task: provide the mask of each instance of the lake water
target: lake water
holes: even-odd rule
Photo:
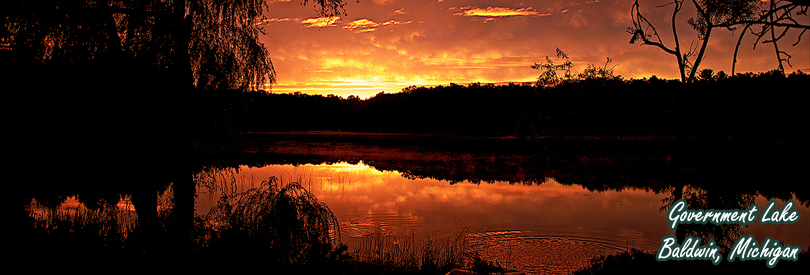
[[[673,234],[662,210],[676,195],[676,188],[683,190],[683,197],[705,209],[745,209],[753,202],[764,208],[770,198],[777,198],[778,208],[788,199],[795,198],[801,219],[795,224],[753,224],[742,229],[741,235],[753,234],[759,242],[769,237],[807,250],[810,245],[810,215],[804,181],[806,169],[793,148],[778,142],[684,140],[645,138],[625,139],[564,139],[523,142],[511,139],[421,135],[327,133],[323,134],[257,134],[244,141],[244,153],[204,156],[192,169],[206,175],[196,182],[196,215],[205,215],[215,205],[223,187],[230,187],[233,192],[244,191],[271,177],[277,177],[283,182],[299,182],[330,208],[340,222],[340,240],[358,253],[383,239],[391,247],[463,240],[465,246],[487,260],[496,262],[507,268],[539,274],[563,274],[585,266],[592,257],[635,248],[653,252],[658,249],[662,237]],[[108,160],[95,177],[81,177],[87,171],[83,165],[55,166],[62,169],[45,171],[52,175],[70,174],[81,180],[72,182],[48,181],[40,185],[27,185],[21,198],[34,198],[49,206],[57,204],[70,211],[83,208],[80,202],[112,202],[123,196],[117,207],[128,215],[125,223],[141,222],[128,198],[136,196],[147,198],[168,186],[168,178],[177,168],[166,162],[153,168],[151,162],[123,165]],[[183,209],[190,209],[193,203],[190,191],[181,197]],[[46,210],[32,204],[30,213],[44,217]],[[713,236],[734,240],[738,236],[724,233]],[[145,201],[141,210],[156,206]]]
[[[656,251],[663,236],[675,234],[669,230],[665,212],[660,210],[669,192],[655,192],[643,189],[626,188],[620,191],[591,191],[579,185],[559,183],[552,177],[539,184],[513,184],[499,181],[472,183],[467,181],[455,182],[410,176],[398,171],[381,171],[360,161],[356,163],[245,166],[218,172],[227,174],[238,189],[244,190],[274,175],[284,182],[296,181],[312,192],[333,211],[339,220],[341,241],[352,247],[360,247],[370,239],[385,235],[397,240],[453,239],[463,235],[470,247],[485,259],[497,262],[507,268],[533,273],[554,274],[568,273],[587,264],[589,259],[595,256],[623,251],[632,248]],[[805,205],[797,205],[801,218],[798,223],[787,225],[763,225],[756,223],[744,229],[743,234],[752,234],[760,241],[767,236],[807,249],[810,244],[810,213]],[[215,204],[220,194],[205,188],[198,188],[197,213],[206,213]],[[759,195],[755,202],[763,208],[769,201]],[[779,208],[785,202],[778,199]]]

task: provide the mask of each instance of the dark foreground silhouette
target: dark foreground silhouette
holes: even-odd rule
[[[258,267],[282,272],[305,271],[337,273],[424,272],[433,274],[463,264],[453,259],[426,258],[395,266],[384,261],[352,261],[346,251],[327,232],[335,232],[329,213],[299,188],[278,186],[240,195],[245,201],[222,200],[220,216],[195,218],[194,197],[199,183],[194,176],[204,171],[247,165],[363,161],[379,169],[400,171],[410,177],[479,182],[506,181],[518,184],[541,184],[548,176],[564,184],[579,184],[593,191],[643,188],[698,202],[710,209],[743,209],[757,193],[770,198],[793,198],[806,205],[808,196],[803,187],[803,144],[800,140],[802,94],[794,89],[807,81],[807,76],[770,73],[702,81],[690,85],[657,79],[639,80],[601,79],[582,80],[547,88],[524,85],[455,85],[427,88],[410,88],[399,94],[380,94],[370,99],[214,91],[175,95],[158,102],[161,92],[111,95],[100,105],[91,101],[104,95],[100,87],[93,87],[88,94],[75,95],[44,91],[31,94],[11,94],[7,118],[12,140],[6,147],[4,162],[11,195],[2,211],[8,211],[13,264],[34,266],[45,257],[58,268],[80,262],[83,268],[105,270],[119,265],[145,270],[167,262],[171,267],[195,270],[252,270]],[[74,195],[92,212],[51,214],[51,220],[39,220],[24,208],[34,199],[51,209]],[[698,235],[724,240],[735,238],[737,228],[707,228],[683,226],[677,236]],[[138,221],[123,224],[116,203],[122,196],[130,196]],[[291,133],[266,133],[267,131],[312,130],[368,130],[367,135],[341,132]],[[167,203],[157,199],[167,191],[171,194]],[[295,193],[286,200],[273,200],[281,194]],[[127,92],[144,88],[136,85]]]
[[[336,225],[328,209],[298,185],[269,180],[257,189],[242,193],[227,192],[213,214],[196,218],[189,231],[183,231],[183,218],[175,212],[178,203],[171,188],[157,180],[147,181],[147,175],[160,175],[145,164],[131,168],[109,165],[110,171],[86,170],[82,180],[42,181],[23,188],[11,224],[20,231],[14,234],[20,263],[32,264],[41,259],[29,255],[48,255],[53,262],[87,262],[86,268],[104,268],[119,265],[147,268],[171,259],[169,266],[196,270],[251,270],[259,267],[282,272],[316,272],[356,274],[423,272],[435,275],[452,267],[464,266],[464,261],[451,257],[392,262],[385,254],[373,260],[352,261],[351,248],[342,246],[333,239]],[[360,160],[379,169],[401,171],[410,177],[477,182],[506,181],[516,184],[537,185],[550,177],[561,183],[580,185],[590,190],[619,190],[638,188],[669,194],[671,200],[681,198],[707,209],[746,209],[756,193],[771,198],[793,199],[807,205],[806,192],[801,187],[802,171],[790,156],[796,152],[783,143],[743,140],[710,141],[694,140],[549,139],[528,143],[516,139],[480,138],[446,135],[392,135],[320,132],[310,133],[255,134],[242,136],[243,150],[198,155],[194,189],[205,183],[200,174],[219,176],[218,171],[249,165],[316,163]],[[19,206],[31,198],[54,207],[74,194],[93,211],[82,215],[66,213],[46,221],[31,216]],[[678,236],[699,236],[727,242],[739,237],[739,227],[699,226],[684,225]],[[120,195],[130,195],[137,212],[137,223],[120,223],[120,211],[115,205]],[[45,179],[58,178],[56,172],[40,166]],[[657,264],[630,262],[630,266],[658,268]],[[784,271],[795,265],[781,263],[774,271]],[[66,249],[72,252],[53,257],[48,253]],[[124,180],[138,174],[144,182]],[[665,265],[688,266],[690,262],[672,262]],[[732,266],[724,262],[716,270]]]
[[[329,95],[242,93],[235,91],[204,92],[196,95],[193,106],[205,114],[201,121],[217,121],[216,128],[250,132],[333,130],[361,132],[450,134],[485,136],[513,136],[523,139],[545,136],[657,136],[671,137],[787,139],[798,137],[806,95],[800,89],[810,81],[810,75],[796,73],[786,76],[779,71],[758,74],[741,74],[730,77],[715,77],[689,84],[656,78],[633,80],[617,78],[589,78],[565,82],[552,88],[525,84],[506,85],[478,84],[407,88],[401,93],[380,93],[366,100],[355,97],[343,98]],[[211,127],[192,127],[197,130]]]

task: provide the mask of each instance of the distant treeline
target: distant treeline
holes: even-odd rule
[[[430,87],[407,87],[400,93],[380,93],[366,100],[352,96],[348,98],[301,94],[246,93],[234,91],[211,91],[197,93],[192,105],[199,123],[193,127],[204,133],[235,131],[287,131],[332,130],[372,132],[397,132],[531,137],[544,136],[596,135],[644,135],[701,137],[711,138],[742,137],[776,139],[793,138],[802,124],[810,75],[799,72],[788,76],[776,72],[715,77],[689,84],[656,78],[627,80],[616,77],[572,80],[552,87],[524,84],[494,85],[481,83]]]

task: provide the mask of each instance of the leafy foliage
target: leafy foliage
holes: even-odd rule
[[[760,0],[699,0],[694,2],[698,11],[698,16],[694,16],[688,19],[688,23],[700,34],[699,40],[707,39],[708,28],[720,25],[726,25],[729,30],[733,30],[740,22],[753,19],[760,10]]]
[[[237,255],[245,257],[261,257],[284,266],[300,266],[311,265],[328,258],[333,251],[339,233],[337,219],[327,206],[318,200],[298,183],[293,182],[285,184],[279,182],[277,178],[271,177],[259,186],[240,193],[230,194],[224,193],[216,206],[206,219],[213,225],[208,249],[225,253],[230,257]]]
[[[44,65],[58,65],[67,69],[88,68],[94,71],[119,71],[134,68],[160,74],[183,75],[172,80],[201,89],[227,89],[258,90],[275,81],[275,72],[267,51],[259,37],[264,31],[259,23],[267,6],[264,0],[154,0],[132,1],[117,0],[81,1],[53,0],[35,1],[9,0],[0,4],[3,28],[0,32],[0,51],[13,58],[12,67],[40,68]],[[343,12],[343,0],[317,0],[312,2],[320,14],[334,14]]]
[[[562,64],[556,65],[553,62],[547,55],[546,57],[547,63],[536,63],[530,67],[536,69],[543,69],[544,71],[538,78],[536,85],[543,87],[552,87],[567,82],[582,80],[599,79],[613,79],[618,77],[613,75],[615,66],[608,68],[609,64],[613,61],[609,57],[603,67],[597,67],[590,63],[583,72],[575,75],[571,72],[573,65],[567,54],[566,54],[558,48],[556,50],[558,58],[562,58],[565,60]],[[557,71],[565,71],[562,76],[558,75]]]
[[[578,79],[588,80],[589,79],[619,79],[621,76],[614,76],[614,70],[615,66],[608,68],[609,64],[613,61],[608,57],[605,64],[603,67],[597,67],[593,64],[589,64],[586,69],[581,73],[577,75]]]
[[[258,24],[263,17],[262,13],[267,7],[264,0],[229,1],[199,0],[188,2],[186,21],[190,21],[190,30],[189,53],[194,75],[194,83],[196,87],[211,89],[226,89],[233,88],[254,90],[263,88],[264,83],[275,82],[275,73],[266,48],[258,36],[264,32]]]
[[[790,29],[802,29],[794,46],[801,40],[802,36],[810,27],[794,19],[794,15],[806,15],[808,6],[806,1],[779,0],[775,1],[745,0],[674,0],[665,5],[656,7],[674,6],[671,17],[672,45],[666,45],[654,24],[642,14],[638,0],[632,5],[633,26],[628,28],[627,32],[632,35],[630,44],[641,41],[641,44],[654,46],[676,57],[682,82],[692,82],[696,80],[696,75],[700,70],[700,65],[705,56],[705,52],[713,30],[723,28],[732,31],[740,27],[745,27],[740,35],[734,55],[732,75],[735,71],[737,58],[737,50],[747,30],[751,29],[755,25],[763,26],[760,32],[753,32],[757,39],[756,45],[764,37],[769,34],[771,39],[762,42],[773,44],[779,66],[777,70],[784,71],[783,61],[789,62],[790,55],[779,49],[778,41],[784,37]],[[686,22],[699,34],[688,48],[681,47],[681,40],[677,25],[679,13],[684,7],[687,2],[693,9]],[[782,28],[781,34],[776,35],[775,28]]]
[[[543,69],[544,71],[538,78],[537,85],[542,86],[554,86],[563,82],[563,81],[572,79],[571,69],[573,65],[568,56],[558,48],[556,48],[556,56],[565,60],[562,64],[556,64],[546,55],[546,63],[536,63],[530,67],[533,69]],[[557,71],[566,71],[562,76],[558,75]]]

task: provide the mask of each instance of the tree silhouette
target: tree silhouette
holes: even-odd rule
[[[577,74],[572,73],[573,64],[566,53],[556,47],[556,56],[565,60],[562,64],[556,64],[546,55],[546,63],[536,63],[531,66],[532,69],[544,70],[535,83],[539,87],[553,87],[568,82],[579,80],[608,79],[616,79],[621,77],[614,76],[614,69],[616,66],[608,67],[612,60],[608,57],[603,67],[598,67],[592,64],[588,64],[587,68],[581,73]],[[557,71],[564,71],[563,76],[559,75]]]
[[[653,24],[641,13],[639,1],[636,0],[632,7],[633,26],[626,31],[632,35],[630,43],[633,44],[637,41],[641,41],[643,45],[650,45],[655,46],[668,53],[676,56],[682,83],[695,81],[695,76],[703,59],[709,40],[714,29],[723,27],[732,30],[745,21],[753,19],[759,8],[759,0],[691,0],[690,2],[696,14],[687,21],[692,28],[698,32],[697,40],[700,47],[693,43],[686,51],[682,48],[678,30],[676,26],[678,15],[683,8],[686,1],[682,0],[675,0],[667,4],[658,7],[670,6],[674,7],[671,19],[672,34],[675,46],[674,48],[667,47]]]
[[[0,33],[0,50],[13,52],[16,60],[15,65],[36,67],[48,63],[65,64],[69,67],[107,67],[115,69],[121,66],[136,66],[141,69],[171,74],[181,88],[226,89],[259,90],[264,84],[275,80],[275,73],[267,51],[259,37],[263,30],[259,23],[268,5],[262,0],[227,1],[207,0],[103,0],[95,1],[47,0],[41,1],[7,0],[2,3],[2,17],[4,27]],[[317,11],[322,15],[332,15],[344,12],[342,0],[313,0]],[[301,4],[307,4],[310,0],[303,0]]]
[[[562,64],[556,64],[546,55],[546,63],[536,63],[531,66],[532,69],[540,69],[545,70],[538,78],[536,84],[540,86],[554,86],[566,80],[570,80],[572,78],[571,69],[573,65],[566,54],[558,48],[556,48],[556,57],[566,59]],[[559,71],[565,71],[565,73],[561,76],[556,72]]]
[[[176,252],[189,251],[194,220],[196,187],[191,175],[199,164],[190,159],[187,149],[191,143],[188,93],[195,89],[204,90],[220,89],[257,90],[276,78],[267,50],[258,38],[263,30],[259,24],[268,5],[262,0],[5,0],[0,3],[0,57],[3,61],[0,74],[10,93],[8,116],[18,150],[12,155],[25,155],[27,150],[42,151],[40,159],[68,159],[80,155],[87,159],[100,159],[99,170],[113,171],[123,166],[139,178],[132,194],[145,231],[157,231],[155,205],[156,188],[146,181],[173,182],[174,206],[172,235]],[[342,0],[302,0],[302,5],[312,3],[321,15],[344,13]],[[91,164],[84,161],[63,161],[65,171],[78,171]],[[64,86],[69,93],[43,85],[49,82]],[[146,250],[163,251],[147,246]],[[153,237],[157,232],[145,232]]]
[[[668,53],[676,56],[682,83],[695,81],[700,64],[704,59],[709,40],[714,29],[724,28],[732,31],[740,27],[744,27],[743,31],[738,40],[735,51],[731,74],[735,73],[738,49],[746,32],[750,30],[757,38],[755,45],[768,36],[762,43],[772,43],[774,47],[778,64],[778,70],[784,71],[783,61],[789,63],[790,54],[779,49],[778,42],[792,29],[802,29],[794,46],[800,42],[803,34],[810,26],[795,19],[794,15],[807,15],[807,10],[810,2],[803,0],[773,0],[769,1],[751,0],[675,0],[670,3],[656,7],[674,6],[673,12],[671,16],[671,24],[674,47],[666,46],[659,33],[651,22],[642,14],[638,0],[632,5],[633,26],[626,31],[632,35],[630,44],[641,41],[643,45],[650,45],[655,46]],[[697,44],[693,43],[687,50],[682,49],[678,30],[676,26],[677,18],[685,3],[690,3],[694,10],[694,15],[686,21],[698,33]],[[760,31],[753,31],[753,26],[761,26]],[[782,31],[777,35],[776,28]]]
[[[739,22],[745,26],[736,44],[732,66],[732,74],[736,73],[736,67],[738,51],[743,38],[748,30],[757,38],[754,47],[761,41],[764,43],[770,43],[773,45],[778,65],[777,69],[784,72],[784,67],[783,62],[790,64],[790,56],[787,52],[780,50],[778,42],[786,36],[787,32],[793,29],[801,29],[797,39],[793,46],[797,45],[801,40],[803,35],[810,27],[810,25],[801,23],[794,18],[794,16],[806,15],[810,6],[810,1],[806,0],[769,0],[767,9],[763,9],[757,17],[751,20]],[[755,26],[761,26],[760,31],[755,31],[751,28]],[[770,34],[770,39],[762,40]],[[777,29],[782,29],[778,36]]]

